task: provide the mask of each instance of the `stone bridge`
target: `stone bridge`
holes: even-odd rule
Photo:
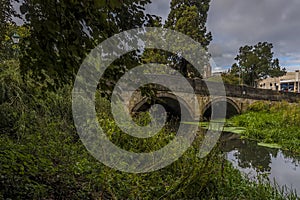
[[[176,95],[171,91],[166,88],[156,85],[155,101],[151,101],[149,97],[142,96],[140,91],[135,91],[129,98],[130,100],[127,105],[131,113],[136,113],[141,111],[145,111],[150,108],[153,103],[163,105],[167,112],[172,114],[174,116],[180,116],[180,104],[184,106],[183,110],[189,113],[193,120],[194,119],[208,120],[211,115],[212,106],[226,104],[226,118],[239,114],[246,110],[248,106],[257,101],[262,101],[270,103],[276,101],[299,102],[300,98],[300,94],[292,93],[284,93],[276,91],[262,89],[258,89],[249,87],[224,84],[226,94],[218,95],[218,91],[220,87],[220,83],[216,82],[210,82],[199,79],[187,79],[193,88],[197,98],[192,94],[185,92],[185,88],[176,87]],[[194,109],[197,107],[200,111],[195,114]],[[167,81],[173,78],[171,76],[170,79],[165,79]],[[209,82],[210,90],[207,86]],[[211,93],[215,93],[217,95],[212,95]]]

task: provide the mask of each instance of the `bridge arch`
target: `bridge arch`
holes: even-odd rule
[[[180,105],[184,106],[183,107],[182,109],[185,114],[187,114],[188,118],[184,120],[192,120],[194,117],[194,113],[191,107],[187,104],[185,100],[171,93],[158,93],[156,96],[155,102],[151,101],[150,101],[149,97],[145,97],[137,103],[135,105],[131,110],[132,113],[136,113],[146,111],[155,103],[156,104],[160,104],[164,107],[168,114],[169,119],[174,118],[180,119],[181,117],[181,109]]]
[[[215,100],[209,102],[203,107],[202,112],[202,117],[205,121],[210,119],[211,118],[212,106],[213,105],[217,106],[214,108],[218,109],[219,106],[225,106],[226,103],[226,118],[228,118],[232,117],[241,113],[241,109],[239,105],[235,101],[230,98],[227,97],[225,101],[224,98],[220,98],[214,99]]]

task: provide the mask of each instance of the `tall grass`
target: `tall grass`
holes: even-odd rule
[[[229,121],[236,126],[241,126],[246,128],[246,131],[242,133],[248,138],[257,140],[266,143],[276,143],[282,146],[282,148],[298,153],[300,153],[300,103],[275,102],[272,103],[256,102],[249,107],[247,112],[239,116],[234,117]]]
[[[81,142],[73,125],[71,109],[71,84],[56,90],[47,90],[47,85],[52,84],[50,79],[45,82],[38,81],[30,78],[30,74],[26,77],[20,77],[18,63],[13,61],[0,64],[0,89],[1,93],[0,106],[0,175],[0,199],[283,199],[287,198],[295,199],[294,195],[286,195],[264,183],[256,183],[249,181],[245,178],[226,161],[216,148],[203,160],[197,157],[198,146],[202,139],[200,135],[190,149],[177,161],[163,169],[151,173],[137,174],[124,173],[107,167],[96,160],[90,155]],[[145,141],[139,141],[131,140],[117,127],[110,114],[109,100],[98,98],[97,102],[99,122],[111,137],[112,141],[128,150],[135,151],[149,151],[164,145],[175,135],[164,128],[160,135],[153,139]],[[147,121],[147,116],[141,116],[138,120]]]

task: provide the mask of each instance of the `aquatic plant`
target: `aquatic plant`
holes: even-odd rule
[[[300,103],[275,102],[271,103],[266,103],[258,102],[260,103],[255,103],[249,107],[248,111],[243,114],[236,116],[228,121],[236,126],[246,127],[246,131],[241,134],[248,138],[257,140],[260,142],[270,144],[276,144],[280,146],[284,149],[286,149],[300,154]]]

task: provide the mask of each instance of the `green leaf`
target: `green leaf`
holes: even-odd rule
[[[282,148],[281,145],[274,143],[258,143],[258,147],[259,146],[271,148],[281,149]]]

